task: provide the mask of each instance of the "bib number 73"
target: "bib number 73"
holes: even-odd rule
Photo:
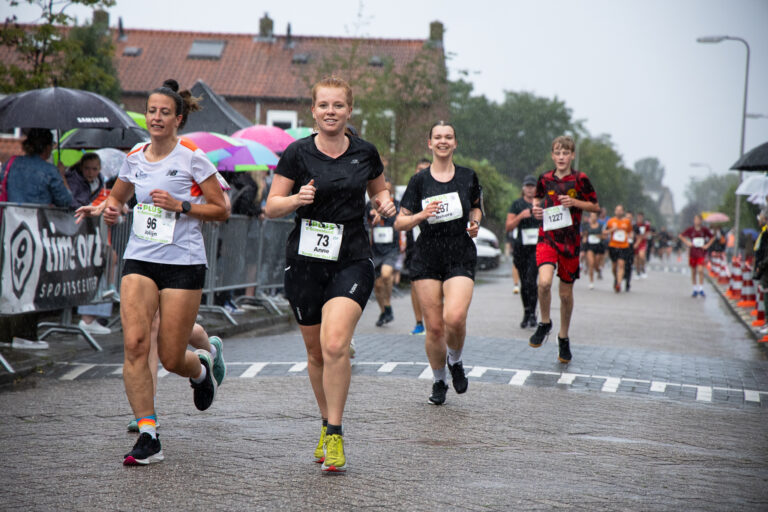
[[[300,228],[300,235],[298,253],[299,255],[330,261],[337,261],[342,243],[343,229],[343,224],[325,223],[308,219],[301,219]]]

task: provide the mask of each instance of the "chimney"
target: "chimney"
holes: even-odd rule
[[[259,34],[258,38],[262,41],[272,41],[274,37],[273,20],[269,18],[268,13],[265,12],[264,16],[259,20]]]
[[[93,11],[93,16],[92,21],[93,25],[102,25],[106,30],[109,26],[109,13],[104,10],[99,9]]]
[[[291,28],[291,24],[289,23],[287,24],[286,37],[284,47],[286,49],[291,49],[293,48],[295,44],[292,38]]]
[[[118,41],[123,41],[127,40],[127,35],[124,30],[123,22],[122,17],[118,17]]]
[[[434,21],[430,23],[430,31],[428,43],[429,46],[437,48],[442,48],[443,44],[444,26],[440,21]]]

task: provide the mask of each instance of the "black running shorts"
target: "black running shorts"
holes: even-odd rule
[[[443,282],[453,277],[463,276],[474,280],[477,261],[477,249],[471,238],[467,234],[456,237],[444,237],[429,239],[420,237],[417,241],[410,267],[410,277],[412,281],[422,279],[435,279]]]
[[[307,326],[321,323],[323,305],[334,297],[347,297],[358,303],[363,310],[366,306],[374,285],[374,269],[371,259],[364,259],[345,262],[316,262],[304,260],[288,260],[284,275],[285,293],[298,324]]]
[[[123,276],[131,274],[138,274],[152,279],[155,283],[159,290],[166,289],[176,289],[199,290],[203,288],[205,283],[206,268],[206,264],[188,265],[178,265],[149,262],[138,260],[129,259],[124,261],[123,272]]]

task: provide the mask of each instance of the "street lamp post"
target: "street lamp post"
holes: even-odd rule
[[[740,156],[743,156],[744,152],[746,117],[747,119],[747,99],[750,56],[750,48],[748,42],[743,38],[725,35],[727,36],[706,36],[697,38],[697,42],[702,43],[718,43],[728,40],[738,41],[744,44],[746,49],[746,67],[744,87],[742,120],[740,148]],[[736,196],[734,216],[735,215],[734,227],[737,247],[736,248],[738,253],[739,248],[738,246],[740,222],[740,197]],[[744,173],[739,169],[738,181],[740,185]]]

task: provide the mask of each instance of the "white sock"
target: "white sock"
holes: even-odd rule
[[[444,366],[439,369],[432,369],[433,373],[433,382],[441,381],[446,384],[446,369]]]
[[[213,360],[214,358],[215,360],[217,353],[217,349],[215,345],[214,344],[210,344],[210,352]]]
[[[207,373],[205,365],[201,364],[201,372],[198,377],[191,378],[192,382],[200,384],[206,377]]]
[[[456,350],[449,348],[448,349],[448,364],[452,365],[456,363],[461,361],[462,349]]]

